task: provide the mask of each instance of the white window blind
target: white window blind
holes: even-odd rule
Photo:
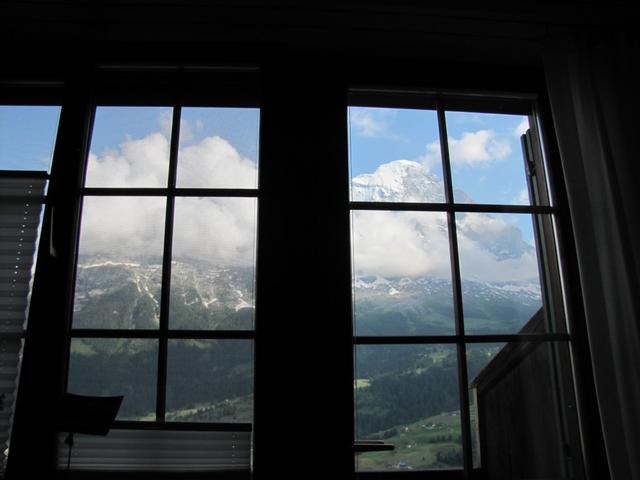
[[[8,451],[11,425],[24,334],[30,295],[30,284],[33,268],[47,175],[43,172],[14,172],[0,171],[0,400],[0,471],[4,471]]]
[[[75,435],[69,468],[73,470],[92,471],[204,472],[209,471],[250,471],[251,432],[225,432],[112,429],[107,436]],[[58,439],[58,469],[63,470],[67,469],[68,447],[64,442],[67,433],[60,433]]]

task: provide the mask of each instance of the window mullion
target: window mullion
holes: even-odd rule
[[[443,178],[445,193],[445,202],[450,205],[453,203],[454,198],[453,193],[451,169],[448,145],[447,136],[447,131],[445,113],[441,101],[438,101],[437,109],[437,113],[439,133],[441,155],[443,166]]]
[[[172,248],[175,202],[175,192],[180,125],[181,109],[178,105],[173,108],[173,117],[171,135],[168,184],[169,192],[167,199],[164,240],[161,296],[159,330],[160,335],[158,349],[157,388],[156,395],[156,421],[165,421],[166,405],[168,339],[167,335],[169,324],[170,293]]]
[[[457,359],[461,425],[462,435],[464,474],[465,478],[469,478],[473,467],[470,422],[470,416],[468,390],[468,381],[465,343],[457,342]],[[460,267],[456,226],[456,217],[455,212],[452,207],[447,213],[448,230],[452,277],[456,336],[465,337]],[[444,174],[445,198],[448,205],[453,205],[454,199],[451,171],[445,113],[440,103],[437,108],[441,153],[443,164]]]

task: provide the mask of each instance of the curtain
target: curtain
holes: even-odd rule
[[[637,117],[640,113],[638,98],[639,76],[635,64],[640,56],[639,41],[619,32],[598,32],[553,41],[545,55],[545,72],[555,129],[557,134],[575,238],[595,385],[611,477],[615,480],[640,479],[640,291],[638,278],[640,270],[640,180]]]

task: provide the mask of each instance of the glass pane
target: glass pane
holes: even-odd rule
[[[352,211],[352,222],[354,320],[356,335],[427,335],[455,333],[448,232],[446,214],[434,212]]]
[[[526,326],[528,331],[547,331],[546,320],[537,314],[543,307],[537,255],[531,215],[519,214],[498,214],[468,213],[458,215],[456,219],[462,286],[465,332],[471,334],[506,333],[516,333]]]
[[[458,112],[446,112],[447,131],[455,202],[460,203],[507,204],[528,205],[530,202],[525,171],[525,163],[520,141],[520,137],[529,128],[527,116],[514,115]]]
[[[158,350],[158,340],[140,339],[82,339],[74,338],[71,342],[71,351],[69,367],[68,392],[77,394],[102,396],[117,395],[125,395],[117,418],[119,420],[155,420]]]
[[[146,197],[85,197],[83,207],[74,303],[73,327],[78,328],[116,328],[121,329],[158,328],[163,246],[164,223],[166,200],[162,198]]]
[[[208,198],[184,197],[175,199],[175,213],[171,291],[170,328],[187,329],[253,329],[255,259],[256,219],[257,200],[253,198]]]
[[[395,451],[366,453],[356,455],[358,471],[381,470],[405,470],[461,468],[463,463],[457,361],[456,348],[448,345],[357,345],[355,351],[356,439],[360,441],[369,440],[379,440],[395,445]]]
[[[170,421],[191,422],[252,422],[253,414],[253,342],[249,340],[170,340],[168,350],[167,393],[166,403],[167,407],[166,419]]]
[[[103,107],[96,109],[86,176],[86,187],[167,187],[172,117],[172,109],[165,107]]]
[[[222,188],[257,188],[258,180],[259,108],[182,108],[177,179],[177,187]]]
[[[442,203],[444,199],[444,190],[437,117],[436,111],[422,110],[358,107],[348,107],[349,134],[350,188],[352,201],[400,202],[429,202]]]
[[[61,108],[57,106],[0,106],[0,170],[25,170],[48,171],[50,166],[54,148]]]
[[[573,383],[566,368],[561,368],[561,364],[568,365],[568,352],[565,343],[552,343],[512,342],[507,344],[481,344],[467,346],[467,356],[472,414],[472,438],[475,437],[474,448],[474,466],[482,466],[489,478],[525,478],[529,479],[570,478],[581,478],[569,465],[571,456],[580,457],[570,439],[577,431],[570,387]],[[579,469],[577,461],[574,466]]]

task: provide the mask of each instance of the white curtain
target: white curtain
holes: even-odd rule
[[[615,480],[640,479],[640,289],[639,284],[640,262],[640,134],[638,118],[640,114],[640,79],[636,64],[640,58],[639,41],[620,33],[600,33],[553,40],[545,56],[545,70],[554,123],[558,140],[574,229],[589,340],[598,401],[611,476]]]

